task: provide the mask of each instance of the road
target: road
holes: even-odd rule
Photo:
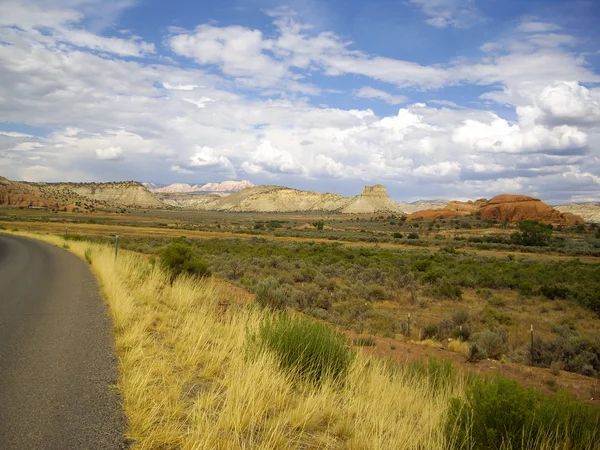
[[[97,284],[86,263],[63,249],[31,239],[0,234],[0,449],[14,450],[43,449],[77,450],[88,449],[121,449],[127,446],[124,439],[125,423],[120,404],[120,396],[115,388],[118,372],[110,321]]]

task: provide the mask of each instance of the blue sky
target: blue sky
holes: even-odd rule
[[[426,198],[480,198],[507,192],[530,194],[551,202],[600,200],[600,3],[595,1],[508,1],[486,0],[324,1],[226,0],[222,1],[48,0],[5,0],[0,3],[0,174],[9,178],[34,181],[135,179],[140,181],[197,183],[235,179],[353,195],[366,184],[383,183],[396,201]]]

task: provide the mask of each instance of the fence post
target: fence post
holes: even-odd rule
[[[65,236],[69,235],[68,234],[68,226],[65,226]]]
[[[117,258],[118,252],[118,244],[119,236],[117,235],[115,235],[115,259]]]
[[[408,313],[407,326],[407,337],[411,338],[410,337],[411,333],[410,332],[410,321],[411,315],[412,314]]]
[[[530,350],[531,354],[531,366],[534,366],[534,329],[532,324],[531,327],[531,332],[530,330],[531,336],[531,346]]]

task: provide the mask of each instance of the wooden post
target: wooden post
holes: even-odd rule
[[[530,350],[531,354],[531,365],[534,366],[534,332],[533,325],[531,325],[531,332],[530,330],[531,336],[531,346]]]
[[[118,244],[119,236],[117,235],[115,235],[115,259],[117,258],[118,252]]]
[[[410,337],[410,321],[411,315],[412,314],[408,313],[407,326],[407,337]]]

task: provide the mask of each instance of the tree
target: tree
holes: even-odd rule
[[[535,220],[525,220],[518,223],[520,233],[516,233],[511,236],[511,239],[517,243],[528,246],[545,246],[549,245],[552,235],[552,230],[547,225]]]

